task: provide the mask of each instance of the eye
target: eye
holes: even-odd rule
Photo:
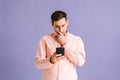
[[[57,25],[54,27],[59,28],[59,26]]]

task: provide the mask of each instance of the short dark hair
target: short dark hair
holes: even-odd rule
[[[55,21],[57,21],[63,18],[66,18],[67,20],[67,14],[65,12],[61,11],[57,11],[53,12],[53,14],[51,15],[51,19],[52,23]]]

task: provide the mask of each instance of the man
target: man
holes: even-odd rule
[[[42,69],[43,69],[43,75],[42,80],[77,80],[77,78],[76,65],[81,66],[84,64],[85,60],[85,55],[84,46],[83,42],[80,37],[74,35],[70,33],[69,34],[68,27],[67,29],[68,23],[67,14],[65,12],[61,11],[56,11],[51,15],[52,25],[54,29],[54,32],[47,35],[43,36],[38,45],[38,46],[35,58],[35,64],[37,68]],[[60,47],[64,48],[64,55],[56,53],[56,48],[57,48]]]

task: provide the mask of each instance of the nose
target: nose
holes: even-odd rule
[[[59,27],[59,31],[62,32],[62,27]]]

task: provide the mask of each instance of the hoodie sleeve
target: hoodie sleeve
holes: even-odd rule
[[[65,54],[68,60],[74,64],[80,66],[82,66],[85,62],[86,58],[85,60],[85,53],[83,41],[82,42],[81,38],[77,37],[77,38],[73,40],[75,41],[72,41],[74,45],[74,48],[68,41],[64,46],[65,50]]]
[[[44,39],[42,38],[39,43],[37,49],[34,62],[36,67],[39,69],[46,69],[51,68],[53,64],[50,63],[50,57],[46,58],[46,44]]]

